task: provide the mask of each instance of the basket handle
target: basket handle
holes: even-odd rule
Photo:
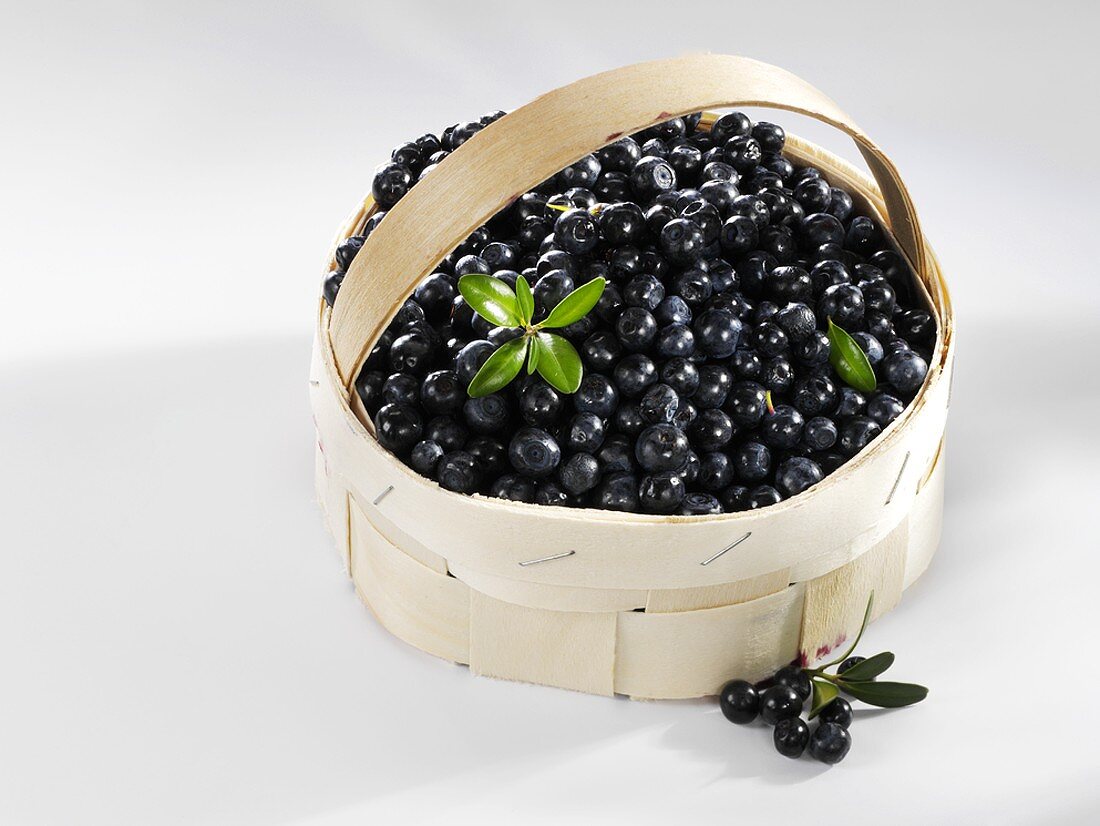
[[[758,106],[794,111],[831,125],[853,137],[883,195],[892,234],[920,277],[927,271],[923,239],[913,204],[894,164],[833,101],[800,78],[780,68],[743,57],[701,54],[631,65],[585,78],[543,95],[481,130],[408,192],[371,234],[344,278],[330,321],[330,338],[337,368],[345,387],[350,388],[369,347],[416,284],[477,227],[524,192],[581,157],[617,139],[680,114],[701,110],[737,106]]]

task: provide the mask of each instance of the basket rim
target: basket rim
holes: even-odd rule
[[[354,390],[349,401],[336,367],[334,350],[328,331],[331,308],[319,297],[317,324],[326,378],[338,388],[344,419],[357,437],[365,440],[412,483],[433,492],[523,518],[535,517],[649,525],[718,523],[728,525],[764,514],[777,516],[800,508],[821,492],[856,473],[879,454],[884,452],[925,408],[928,397],[941,380],[954,355],[954,312],[949,289],[938,258],[924,234],[921,238],[927,261],[927,273],[919,273],[897,245],[885,216],[885,205],[878,185],[848,161],[815,144],[789,132],[782,155],[819,166],[830,182],[841,182],[857,202],[878,220],[895,249],[906,259],[937,322],[936,339],[928,374],[920,390],[904,411],[865,448],[818,483],[792,497],[760,509],[727,513],[689,516],[622,512],[598,508],[545,505],[505,500],[482,494],[463,494],[443,489],[436,481],[420,475],[380,445]],[[336,246],[351,235],[377,210],[373,198],[369,193],[341,225],[324,260],[324,275],[332,270]],[[701,122],[709,126],[720,113],[705,110]]]

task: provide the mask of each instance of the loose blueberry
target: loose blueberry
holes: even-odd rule
[[[724,716],[731,722],[741,725],[749,723],[756,719],[759,712],[760,698],[758,693],[752,684],[744,680],[733,680],[724,685],[719,693],[719,705]]]
[[[818,761],[828,764],[836,764],[844,759],[851,747],[851,737],[848,731],[836,723],[825,722],[818,725],[818,726],[811,736],[809,744],[809,753]]]
[[[794,759],[802,756],[810,740],[810,730],[808,724],[799,717],[791,717],[777,721],[773,733],[773,742],[777,752],[784,756]]]
[[[775,726],[780,720],[798,717],[805,701],[796,690],[787,685],[777,684],[766,689],[760,696],[760,717],[765,723]]]

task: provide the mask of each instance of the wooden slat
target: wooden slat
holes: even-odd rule
[[[747,602],[782,590],[789,585],[789,569],[784,569],[759,576],[724,584],[695,588],[673,589],[653,589],[649,591],[646,606],[646,613],[668,613],[713,608]]]

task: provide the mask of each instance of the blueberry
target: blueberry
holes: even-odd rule
[[[448,452],[463,449],[469,436],[469,431],[452,416],[437,416],[428,422],[424,429],[423,435],[425,439],[436,441]]]
[[[752,121],[745,115],[739,112],[732,112],[718,118],[711,127],[710,134],[716,145],[722,145],[732,137],[745,136],[750,135],[753,127]]]
[[[632,137],[624,137],[602,148],[595,153],[597,159],[605,171],[611,171],[623,173],[628,173],[632,171],[640,160],[642,156],[639,144]]]
[[[724,488],[719,494],[719,499],[722,504],[724,511],[729,513],[742,511],[749,509],[749,490],[746,486],[734,484]]]
[[[409,168],[397,163],[388,163],[379,168],[375,174],[372,185],[372,194],[376,203],[384,209],[388,209],[396,204],[408,191],[414,183],[412,172]]]
[[[809,699],[812,689],[810,678],[802,668],[794,664],[790,664],[779,669],[772,677],[775,684],[788,686],[796,691],[802,701]]]
[[[859,287],[851,284],[841,284],[827,287],[817,305],[817,312],[819,319],[822,323],[831,318],[834,323],[846,329],[854,328],[862,322],[865,310],[865,304],[863,294]]]
[[[561,468],[559,475],[562,487],[571,494],[578,495],[585,493],[596,486],[600,478],[600,471],[597,459],[592,454],[583,452],[572,455]]]
[[[830,185],[821,178],[808,178],[795,185],[793,192],[793,197],[803,209],[808,214],[825,212],[831,203],[832,194]]]
[[[456,372],[452,370],[439,370],[429,374],[421,384],[419,394],[421,403],[428,412],[436,415],[456,413],[462,406],[466,397],[464,389]]]
[[[532,378],[525,383],[519,393],[519,407],[522,418],[530,425],[545,426],[552,424],[560,415],[564,406],[564,402],[561,395],[552,387],[540,378]]]
[[[689,448],[688,438],[680,428],[668,423],[650,426],[639,435],[635,445],[635,457],[642,468],[650,473],[673,472],[681,470],[686,465]]]
[[[827,209],[828,213],[834,216],[843,222],[847,220],[853,211],[854,205],[852,197],[845,191],[836,187],[831,187],[830,192],[830,203]]]
[[[600,463],[602,472],[606,474],[616,473],[633,472],[635,465],[633,455],[633,444],[628,438],[620,434],[616,434],[607,438],[597,453],[597,458]]]
[[[509,445],[509,459],[515,470],[524,475],[534,478],[545,478],[554,472],[560,463],[561,455],[560,447],[554,438],[544,430],[532,427],[523,427],[514,435]]]
[[[713,358],[729,358],[735,352],[740,341],[743,327],[741,321],[731,313],[725,310],[711,309],[705,311],[695,320],[694,331],[700,347],[705,354]]]
[[[556,269],[548,271],[539,277],[532,289],[533,296],[541,314],[547,313],[575,289],[574,279],[564,270]]]
[[[641,411],[640,403],[635,400],[625,400],[619,406],[612,418],[615,430],[630,437],[636,436],[644,430],[648,424]]]
[[[598,371],[606,371],[611,369],[619,359],[623,351],[622,345],[612,331],[600,330],[587,337],[580,348],[580,353],[587,368]]]
[[[639,506],[638,491],[638,480],[633,474],[622,472],[606,475],[592,494],[593,502],[597,507],[604,509],[627,512],[636,512]]]
[[[821,468],[814,460],[803,457],[792,457],[781,463],[776,471],[776,487],[787,496],[794,496],[821,481],[825,477]]]
[[[813,450],[827,450],[835,444],[838,434],[837,427],[833,420],[823,416],[817,416],[807,420],[803,430],[802,442]]]
[[[455,358],[455,371],[462,382],[468,385],[483,365],[496,349],[488,340],[476,340],[465,345]]]
[[[561,171],[558,175],[558,179],[562,188],[577,187],[591,187],[597,180],[601,170],[601,164],[594,155],[588,154]]]
[[[322,294],[325,301],[329,307],[333,306],[337,295],[345,276],[345,272],[338,270],[334,270],[329,272],[322,285]]]
[[[849,728],[853,719],[853,714],[851,706],[848,701],[840,697],[837,697],[824,707],[819,714],[819,720],[823,723],[833,723],[840,726],[845,729]]]
[[[641,418],[648,424],[668,423],[672,421],[678,408],[680,401],[678,393],[668,384],[658,383],[648,388],[640,400],[639,407]]]
[[[652,360],[643,354],[635,353],[626,356],[616,364],[613,373],[615,385],[624,397],[631,398],[638,397],[650,386],[657,381],[657,369]],[[610,415],[611,411],[599,414],[605,417]]]
[[[793,367],[788,359],[784,357],[775,357],[764,362],[760,378],[761,383],[769,390],[776,394],[783,394],[789,391],[794,379]]]
[[[740,428],[747,428],[756,426],[763,418],[766,411],[766,389],[755,381],[738,381],[732,385],[726,399],[723,408],[730,416],[734,424]]]
[[[811,736],[809,744],[809,753],[818,761],[828,764],[835,764],[844,759],[851,747],[851,737],[846,729],[834,723],[825,722],[820,724]]]
[[[823,332],[815,330],[804,340],[793,344],[791,350],[793,357],[800,363],[809,367],[824,365],[830,358],[831,346],[827,335]]]
[[[813,374],[797,380],[794,384],[792,399],[794,407],[806,417],[817,416],[834,408],[838,398],[838,390],[835,384],[829,376],[824,374]]]
[[[873,366],[877,365],[884,357],[885,353],[882,345],[877,338],[868,332],[859,331],[852,333],[852,337],[864,352],[868,358],[868,362]]]
[[[782,329],[791,343],[804,341],[816,330],[816,321],[814,312],[807,304],[800,302],[792,302],[777,311],[774,318],[775,323]]]
[[[565,432],[564,443],[570,450],[582,452],[595,453],[603,443],[606,431],[603,419],[592,413],[578,413],[571,419]]]
[[[566,251],[575,254],[584,254],[593,250],[599,242],[599,232],[595,218],[586,209],[572,209],[562,213],[555,223],[554,230],[554,237],[557,244]]]
[[[423,423],[420,415],[412,405],[400,403],[384,404],[375,416],[374,422],[377,439],[383,447],[396,454],[402,454],[411,449],[420,439],[423,432]]]
[[[657,324],[652,314],[641,307],[628,307],[621,314],[615,324],[616,333],[624,348],[630,351],[639,351],[647,349],[657,336]]]
[[[577,503],[575,498],[571,496],[556,482],[552,480],[544,480],[536,484],[534,502],[540,505],[571,506]]]
[[[665,289],[663,284],[654,276],[647,274],[643,274],[634,277],[626,284],[622,291],[624,303],[629,306],[642,308],[650,312],[655,311],[661,304],[665,297]]]
[[[467,424],[475,433],[488,434],[501,433],[507,425],[510,419],[508,407],[503,397],[497,394],[491,394],[480,398],[470,398],[464,403],[463,412]]]
[[[339,244],[335,251],[334,257],[336,266],[339,270],[345,272],[350,269],[351,265],[366,239],[361,235],[349,237]]]
[[[846,386],[841,386],[838,391],[838,398],[836,407],[833,412],[834,416],[839,419],[843,419],[860,414],[865,409],[866,401],[863,395],[853,388]]]
[[[516,245],[499,242],[492,242],[480,251],[481,257],[489,266],[493,273],[500,271],[513,271],[519,260]]]
[[[866,658],[858,655],[849,657],[840,664],[837,669],[837,674],[842,674],[855,665],[866,660]]]
[[[398,372],[387,377],[381,388],[381,399],[384,404],[396,404],[417,405],[420,400],[420,383],[415,377],[408,374]]]
[[[643,477],[638,487],[638,498],[639,504],[643,510],[653,513],[669,513],[678,508],[686,494],[686,486],[682,477],[674,473],[662,473]]]
[[[757,509],[776,504],[782,500],[782,496],[774,487],[767,485],[759,485],[749,491],[747,502],[749,509]]]
[[[749,723],[756,719],[759,712],[760,698],[754,686],[745,680],[734,680],[725,684],[719,692],[719,705],[724,716],[731,722],[741,725]]]
[[[804,216],[797,231],[805,249],[816,249],[826,244],[841,244],[844,237],[844,227],[840,220],[830,214],[822,212],[818,212]]]
[[[697,406],[704,409],[721,407],[726,401],[729,391],[732,386],[732,375],[728,369],[717,364],[703,364],[699,369],[700,383],[692,399]]]
[[[700,450],[707,452],[717,450],[726,446],[733,438],[734,428],[729,416],[720,409],[704,409],[690,426],[691,443]]]
[[[753,441],[746,441],[738,446],[732,457],[738,481],[751,482],[759,482],[767,477],[771,469],[771,454],[766,445]]]
[[[430,365],[436,354],[436,343],[424,333],[417,329],[396,338],[390,348],[389,354],[390,362],[394,370],[416,375],[421,375],[427,372]]]
[[[681,324],[686,325],[691,323],[693,316],[692,310],[680,295],[671,295],[665,297],[658,305],[653,312],[658,324],[664,326],[675,324]]]
[[[916,392],[922,385],[928,370],[928,364],[921,356],[910,350],[902,350],[886,356],[882,363],[882,374],[886,381],[892,385],[903,394],[910,395]]]
[[[761,429],[761,435],[765,444],[772,448],[783,449],[793,448],[801,438],[804,422],[804,418],[799,411],[789,405],[779,405],[774,407],[774,412],[770,412],[764,417]]]
[[[460,493],[472,493],[476,491],[480,481],[480,469],[477,459],[466,451],[456,451],[444,455],[437,465],[436,472],[436,478],[442,488]]]
[[[775,124],[763,121],[759,121],[752,127],[751,134],[753,138],[757,140],[762,150],[767,153],[780,153],[784,147],[786,135],[782,127]]]
[[[837,445],[842,453],[847,456],[853,456],[859,452],[881,433],[882,427],[868,416],[856,415],[841,424],[839,429]]]
[[[535,480],[513,473],[508,473],[497,478],[492,484],[489,491],[490,495],[504,500],[531,503],[536,499],[537,486]]]
[[[776,684],[766,689],[760,696],[760,717],[765,723],[775,726],[780,720],[799,717],[805,699],[790,686],[782,684]]]
[[[690,397],[697,391],[700,380],[698,369],[694,363],[683,357],[670,358],[663,364],[660,371],[660,380],[675,390],[680,397]]]
[[[761,355],[767,358],[777,357],[785,353],[789,345],[789,340],[784,330],[778,324],[771,321],[764,321],[756,326],[752,339],[752,344]]]
[[[723,512],[721,504],[716,496],[709,493],[699,492],[686,493],[680,505],[679,514],[685,516],[715,515]]]
[[[659,357],[668,359],[690,357],[695,353],[696,341],[695,332],[685,324],[674,323],[660,328],[657,332],[655,349]]]
[[[763,363],[759,355],[752,349],[741,349],[736,352],[731,360],[731,366],[739,379],[758,379],[763,373]]]
[[[790,302],[807,302],[813,297],[812,282],[809,273],[800,266],[776,266],[766,275],[765,286],[766,292],[771,299],[782,304]]]
[[[637,195],[643,197],[650,197],[660,192],[674,189],[676,185],[676,175],[672,167],[662,158],[650,155],[641,158],[635,165],[630,174],[630,180],[632,188]]]
[[[507,451],[505,447],[499,440],[486,436],[481,435],[470,438],[465,446],[465,450],[477,459],[486,478],[494,478],[500,475],[507,466]]]
[[[696,179],[703,165],[702,158],[702,152],[696,147],[689,144],[681,144],[672,148],[666,159],[677,175],[677,180],[682,182]]]
[[[588,412],[604,418],[610,417],[614,413],[618,400],[618,393],[615,387],[606,376],[596,373],[585,373],[579,388],[573,397],[574,406],[577,412]]]
[[[673,290],[689,307],[696,307],[703,304],[713,293],[713,284],[708,273],[698,268],[690,268],[679,274],[674,281]]]
[[[674,263],[684,265],[691,264],[702,256],[705,244],[703,232],[695,222],[684,218],[678,218],[670,221],[661,229],[659,239],[661,250],[666,257]]]
[[[912,344],[930,341],[935,333],[935,323],[930,313],[922,309],[910,309],[902,312],[897,316],[896,325],[897,333]]]
[[[355,385],[356,391],[362,403],[372,417],[382,403],[382,388],[386,377],[382,371],[362,369],[357,377]]]
[[[762,149],[758,141],[751,136],[737,135],[726,141],[723,147],[726,162],[739,172],[743,173],[748,171],[758,164],[762,156]]]
[[[434,477],[437,464],[444,454],[444,450],[437,442],[426,440],[415,443],[410,454],[409,465],[420,474],[429,477]]]
[[[882,242],[881,231],[873,220],[864,216],[858,216],[850,220],[844,242],[845,249],[860,255],[868,255],[875,251]]]
[[[810,739],[810,730],[808,724],[799,717],[790,717],[777,722],[773,731],[773,742],[777,752],[784,756],[794,759],[802,756]]]

